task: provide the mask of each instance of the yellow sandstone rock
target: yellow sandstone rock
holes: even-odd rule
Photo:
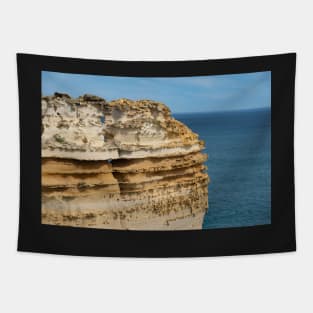
[[[168,107],[161,103],[148,100],[132,101],[125,98],[108,102],[96,96],[86,95],[73,99],[66,95],[57,93],[53,96],[42,97],[42,223],[47,224],[111,229],[156,230],[201,229],[204,215],[208,208],[208,187],[209,179],[204,164],[208,156],[201,152],[205,144],[187,126],[171,117],[171,113]]]

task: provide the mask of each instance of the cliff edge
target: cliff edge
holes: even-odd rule
[[[158,230],[201,229],[204,215],[208,207],[208,186],[209,180],[204,163],[208,156],[202,152],[205,143],[186,126],[172,117],[169,108],[161,103],[149,100],[134,101],[127,99],[120,99],[109,102],[99,97],[91,95],[84,95],[75,99],[65,94],[56,93],[52,96],[42,97],[42,223],[47,224],[111,229]]]

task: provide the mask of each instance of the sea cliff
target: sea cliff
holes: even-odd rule
[[[56,93],[52,96],[42,97],[42,223],[47,224],[111,229],[156,230],[201,229],[204,215],[208,208],[208,187],[209,179],[205,165],[207,155],[203,153],[204,143],[187,126],[173,118],[168,107],[161,103],[149,100],[134,101],[127,99],[120,99],[109,102],[95,95],[84,95],[74,99],[65,94]]]

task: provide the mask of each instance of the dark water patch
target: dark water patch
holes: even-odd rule
[[[199,135],[200,139],[205,141],[205,152],[210,156],[206,163],[211,181],[209,188],[209,210],[204,219],[203,228],[213,228],[234,227],[258,225],[271,223],[271,114],[269,109],[258,109],[247,111],[219,112],[201,113],[173,114],[175,118],[181,121]]]

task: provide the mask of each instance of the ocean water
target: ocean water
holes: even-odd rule
[[[253,110],[225,112],[173,114],[175,118],[181,121],[199,135],[200,139],[205,141],[205,152],[210,156],[206,163],[211,181],[209,185],[209,208],[204,220],[203,229],[249,226],[267,224],[271,224],[271,114],[270,109],[257,109]]]

